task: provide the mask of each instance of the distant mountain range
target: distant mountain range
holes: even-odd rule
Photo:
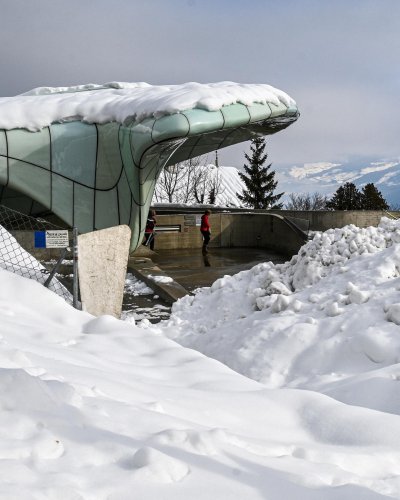
[[[288,166],[275,168],[276,174],[278,181],[278,190],[283,191],[287,194],[292,192],[299,193],[309,193],[318,192],[329,196],[335,192],[338,187],[346,182],[352,182],[359,188],[368,183],[374,183],[376,187],[380,190],[390,205],[400,205],[400,159],[389,160],[373,161],[364,163],[358,162],[350,162],[342,164],[325,162],[313,163],[306,163],[300,166]]]
[[[300,166],[276,166],[272,163],[272,168],[276,173],[278,184],[276,192],[285,192],[286,196],[282,197],[283,202],[287,201],[287,194],[292,193],[312,193],[317,192],[331,196],[339,186],[347,182],[353,182],[359,188],[368,183],[373,183],[382,193],[387,202],[393,206],[400,206],[400,159],[372,161],[366,163],[352,162],[342,164],[329,162],[307,163]],[[242,205],[236,194],[242,192],[245,186],[239,176],[239,171],[236,167],[218,166],[211,164],[200,168],[206,168],[209,172],[211,180],[218,175],[221,181],[221,186],[215,203],[220,206],[229,206],[238,207]],[[166,203],[167,199],[160,197],[154,203]]]

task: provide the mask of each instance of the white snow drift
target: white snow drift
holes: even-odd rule
[[[400,413],[400,404],[397,395],[400,373],[400,221],[383,219],[378,228],[372,227],[364,229],[351,226],[319,233],[300,250],[299,254],[284,264],[263,263],[232,277],[227,276],[217,281],[209,288],[199,289],[195,297],[185,297],[174,306],[171,318],[165,329],[166,333],[181,343],[222,361],[236,370],[271,387],[285,386],[317,390],[333,396],[342,401],[394,413]]]
[[[71,308],[61,298],[34,282],[0,269],[0,474],[0,498],[36,499],[141,500],[233,499],[260,500],[369,500],[400,498],[400,409],[398,404],[400,323],[400,223],[384,220],[379,228],[359,229],[351,226],[316,235],[290,263],[274,266],[268,262],[231,278],[220,279],[209,289],[200,289],[195,297],[180,300],[169,323],[156,327],[143,320],[140,327],[105,316],[97,318]],[[195,345],[265,383],[270,387],[242,376],[220,363],[164,337],[164,332],[175,336],[180,342]]]

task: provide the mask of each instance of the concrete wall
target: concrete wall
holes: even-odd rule
[[[267,248],[290,255],[295,254],[304,242],[298,234],[279,216],[268,214],[233,214],[218,213],[210,215],[209,219],[211,228],[211,238],[209,247],[258,247]],[[187,215],[157,215],[157,222],[158,231],[156,236],[155,249],[198,248],[202,247],[202,238],[199,226],[193,225],[195,218],[189,219]],[[163,232],[162,227],[171,225],[180,226],[181,232]]]
[[[299,226],[304,229],[321,230],[353,224],[359,227],[377,226],[382,217],[389,215],[385,211],[293,211],[281,210],[279,211],[254,211],[247,213],[235,213],[215,212],[210,215],[210,219],[212,233],[209,247],[263,247],[291,255],[296,253],[303,242],[293,229],[289,227],[281,217],[284,216],[299,220]],[[200,248],[202,244],[202,239],[199,227],[195,225],[201,214],[173,214],[167,215],[157,214],[158,230],[156,237],[155,249]],[[58,258],[60,253],[59,249],[49,250],[38,250],[33,248],[33,231],[14,231],[13,234],[24,248],[40,258]],[[162,226],[176,226],[180,227],[180,232],[161,232]],[[396,217],[400,217],[400,212],[390,212]],[[278,216],[273,218],[272,213]]]
[[[272,212],[288,217],[297,218],[308,220],[310,225],[309,229],[311,230],[324,231],[331,228],[339,228],[351,224],[361,227],[377,226],[379,223],[382,217],[389,217],[388,212],[382,211],[296,211],[280,210]],[[395,218],[400,218],[400,212],[390,212]]]

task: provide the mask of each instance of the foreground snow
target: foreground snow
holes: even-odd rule
[[[400,249],[400,224],[385,220],[380,228],[360,229],[349,227],[318,235],[289,263],[277,266],[266,263],[238,275],[217,281],[210,289],[201,289],[195,298],[180,300],[169,323],[156,327],[143,320],[140,327],[105,316],[97,318],[71,308],[62,299],[35,282],[0,269],[0,430],[0,474],[0,498],[74,500],[172,499],[324,500],[400,498],[400,419],[397,393],[400,376],[398,361],[400,310],[399,289]],[[242,376],[219,362],[175,343],[159,333],[174,335],[179,341],[197,346],[276,389]],[[298,389],[306,386],[329,393],[347,404],[315,391]]]

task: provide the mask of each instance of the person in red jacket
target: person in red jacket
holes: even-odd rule
[[[200,230],[203,236],[203,240],[202,253],[207,255],[208,251],[208,244],[210,240],[210,236],[211,232],[210,229],[209,220],[210,210],[205,210],[205,211],[201,218],[201,225]]]

